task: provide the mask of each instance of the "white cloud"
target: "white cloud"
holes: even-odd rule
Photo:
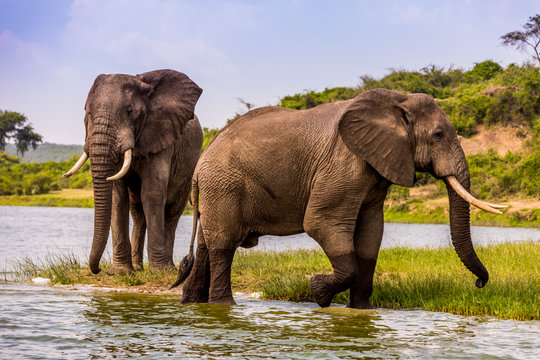
[[[44,46],[36,42],[32,42],[24,41],[17,37],[9,30],[3,30],[0,34],[0,61],[5,60],[21,62],[36,63],[40,64],[49,60],[50,54]]]
[[[198,73],[204,76],[211,76],[223,71],[234,73],[238,70],[227,53],[229,49],[223,46],[219,41],[222,32],[234,33],[242,29],[247,30],[255,26],[250,15],[256,9],[252,5],[230,2],[129,1],[97,1],[75,0],[70,11],[71,19],[66,28],[65,40],[66,46],[73,54],[84,55],[95,64],[122,64],[127,70],[135,68],[173,67],[187,72]]]

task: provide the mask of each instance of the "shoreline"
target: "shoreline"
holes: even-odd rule
[[[386,202],[384,211],[385,223],[422,224],[440,224],[449,225],[448,208],[442,196],[438,199],[421,200],[415,199],[397,203],[390,201]],[[502,215],[489,214],[471,207],[471,226],[506,227],[540,228],[540,207],[511,207]],[[0,206],[22,206],[45,207],[86,208],[93,208],[93,199],[84,197],[80,198],[69,198],[56,196],[59,192],[46,195],[16,196],[18,195],[0,196]],[[191,206],[188,202],[182,215],[192,215],[193,211]],[[534,202],[525,206],[535,206]],[[436,201],[436,205],[431,204]]]
[[[527,320],[540,320],[540,298],[537,291],[540,287],[540,275],[537,270],[537,262],[540,255],[540,243],[535,241],[486,246],[476,249],[479,257],[490,271],[490,280],[484,288],[478,289],[474,284],[475,277],[463,265],[452,248],[423,249],[401,248],[381,249],[375,271],[372,304],[378,308],[401,309],[421,308],[427,311],[436,311],[468,316],[475,315],[486,315],[504,319]],[[321,250],[294,250],[285,252],[271,251],[256,251],[236,252],[231,271],[232,293],[259,299],[298,302],[314,302],[309,280],[313,274],[332,274],[332,268],[328,259]],[[102,272],[96,275],[91,274],[86,264],[67,258],[58,257],[47,262],[37,262],[27,259],[18,263],[12,281],[27,281],[38,277],[50,280],[50,285],[70,289],[88,289],[118,293],[134,293],[176,296],[182,294],[180,289],[169,290],[169,286],[177,279],[177,271],[149,269],[132,273],[112,275],[105,274],[111,263],[102,263]],[[349,294],[348,290],[335,295],[332,303],[342,305],[349,303]]]

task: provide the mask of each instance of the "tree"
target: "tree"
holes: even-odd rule
[[[227,119],[227,124],[231,123],[232,122],[241,116],[248,112],[256,106],[254,104],[244,100],[241,98],[237,98],[238,101],[246,107],[246,110],[244,111],[238,112],[232,117],[234,118]]]
[[[482,62],[475,64],[474,68],[466,73],[469,76],[483,80],[488,80],[494,77],[495,75],[503,70],[502,66],[497,63],[491,60],[487,60]]]
[[[518,50],[522,51],[526,51],[527,47],[531,47],[534,52],[536,60],[540,63],[540,55],[539,51],[540,41],[540,14],[530,17],[528,22],[523,26],[524,31],[513,31],[501,36],[502,45],[507,46],[515,46]]]
[[[4,151],[8,139],[13,139],[17,148],[17,152],[23,155],[31,145],[33,149],[37,149],[38,143],[42,142],[42,136],[34,132],[32,126],[27,123],[27,118],[23,115],[16,112],[0,110],[0,151]]]

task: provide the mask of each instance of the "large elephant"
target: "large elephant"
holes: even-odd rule
[[[200,205],[200,215],[196,256],[193,261],[193,249],[184,260],[176,286],[189,274],[183,289],[182,303],[205,302],[234,305],[230,281],[231,265],[236,248],[255,246],[262,235],[288,235],[305,232],[318,242],[330,260],[334,273],[330,275],[315,275],[311,277],[312,294],[321,307],[329,306],[335,294],[350,288],[350,307],[369,308],[374,272],[383,233],[383,203],[390,184],[412,187],[416,171],[427,171],[447,184],[450,206],[451,237],[458,256],[468,269],[478,277],[476,285],[482,288],[488,280],[488,273],[474,251],[470,236],[469,205],[458,193],[485,210],[499,213],[501,206],[485,203],[473,198],[465,189],[469,188],[468,165],[455,130],[447,117],[432,98],[424,94],[404,94],[382,89],[364,92],[353,99],[319,106],[306,110],[293,110],[277,107],[265,107],[251,111],[225,127],[212,141],[197,164],[192,185],[195,200],[200,192],[200,204],[195,204],[194,229],[197,219],[197,210]]]
[[[189,195],[192,175],[199,156],[203,137],[201,127],[194,113],[194,108],[202,90],[184,74],[173,70],[157,70],[133,76],[121,74],[99,75],[90,90],[85,107],[85,118],[86,136],[83,156],[65,176],[69,176],[78,170],[86,160],[90,158],[95,204],[93,241],[89,261],[90,270],[96,275],[100,270],[99,263],[107,242],[110,227],[112,228],[113,248],[113,263],[110,273],[127,272],[142,268],[145,233],[148,229],[148,258],[150,266],[160,268],[173,267],[172,254],[176,227]],[[133,219],[132,244],[129,239],[129,211]]]

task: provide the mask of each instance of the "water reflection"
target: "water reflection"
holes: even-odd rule
[[[159,349],[186,355],[217,357],[250,357],[276,358],[281,354],[288,353],[311,358],[325,350],[337,356],[345,357],[372,352],[381,346],[380,333],[388,328],[374,323],[381,318],[377,313],[350,312],[346,315],[315,311],[317,307],[312,304],[294,304],[282,302],[271,302],[240,299],[238,306],[219,306],[204,304],[181,305],[176,297],[164,296],[120,294],[93,295],[83,314],[93,325],[89,339],[101,345],[109,355],[118,356],[150,355]]]
[[[153,359],[166,357],[185,358],[267,358],[271,359],[334,358],[433,358],[440,359],[471,358],[537,359],[540,322],[501,321],[490,318],[464,317],[418,310],[403,310],[399,311],[380,309],[374,312],[357,311],[340,308],[321,310],[315,304],[255,300],[237,297],[238,306],[219,306],[204,304],[180,305],[178,296],[94,292],[87,290],[70,290],[0,282],[0,358],[80,359],[127,358]]]

